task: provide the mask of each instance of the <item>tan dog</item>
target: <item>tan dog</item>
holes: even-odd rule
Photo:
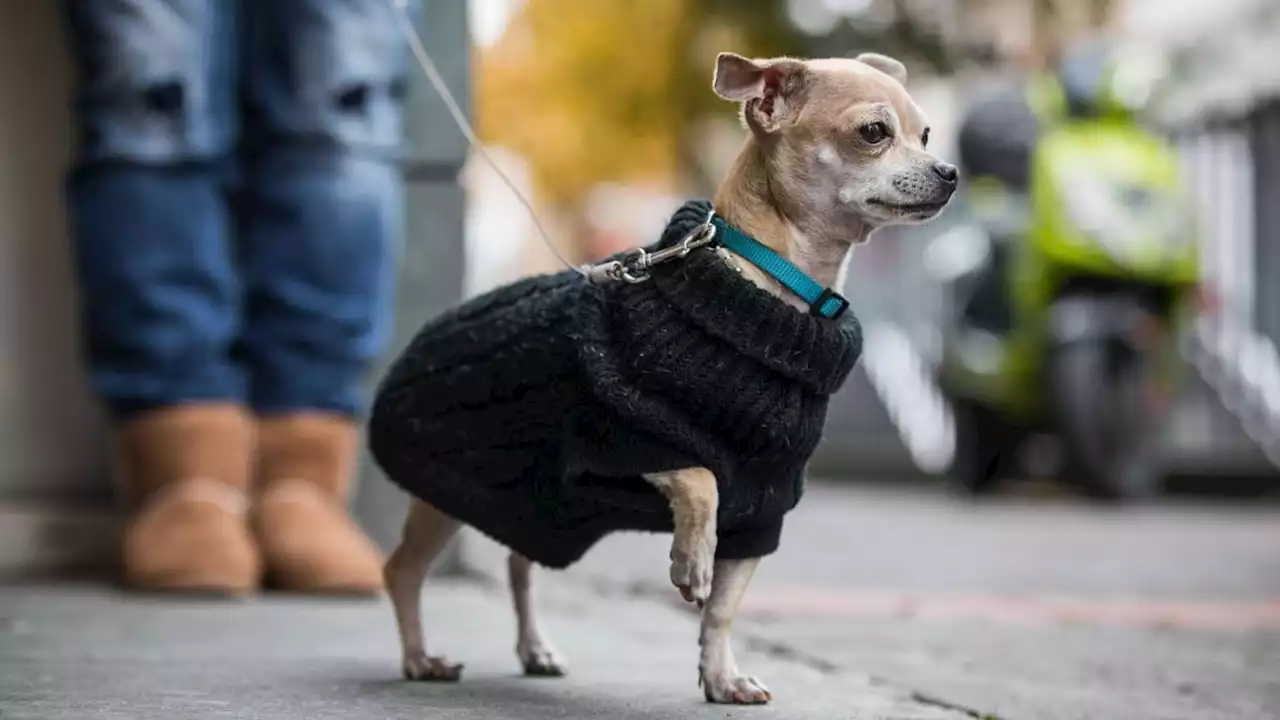
[[[870,52],[855,59],[799,59],[751,60],[728,52],[718,57],[713,86],[720,97],[742,103],[743,120],[750,132],[740,155],[715,195],[715,208],[726,220],[782,255],[823,286],[840,288],[852,246],[865,241],[874,229],[887,225],[925,221],[939,214],[958,185],[956,167],[940,162],[926,150],[929,130],[924,114],[904,90],[905,68],[896,60]],[[718,491],[715,476],[703,467],[645,476],[669,499],[674,519],[670,577],[685,599],[702,607],[700,678],[707,700],[720,703],[759,704],[772,699],[764,683],[739,671],[730,643],[730,625],[759,559],[716,561]],[[419,605],[421,589],[429,564],[459,528],[459,523],[422,501],[413,500],[401,542],[386,565],[385,574],[402,640],[404,674],[409,679],[457,680],[462,667],[425,653]],[[527,674],[562,675],[565,666],[540,629],[533,608],[531,563],[513,552],[509,561],[509,576],[518,625],[517,654]],[[724,249],[724,258],[754,282],[802,311],[808,307],[768,275]]]

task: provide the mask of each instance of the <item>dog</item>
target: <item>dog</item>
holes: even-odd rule
[[[718,55],[711,86],[721,98],[738,103],[747,134],[743,148],[713,197],[716,212],[828,288],[842,286],[852,249],[879,227],[928,221],[942,212],[958,186],[958,170],[928,152],[930,127],[923,112],[905,90],[906,68],[900,61],[874,52],[840,59],[751,59],[729,52]],[[642,474],[669,504],[672,533],[670,577],[684,599],[701,607],[699,679],[708,702],[731,704],[763,704],[773,699],[764,683],[740,670],[731,647],[730,626],[760,558],[717,558],[719,493],[715,472],[705,467],[686,467]],[[386,562],[384,574],[399,630],[406,679],[457,681],[463,667],[426,652],[420,609],[421,589],[430,564],[462,523],[423,500],[413,499],[400,543]],[[508,574],[518,626],[516,653],[527,675],[564,675],[567,666],[538,623],[533,598],[533,562],[514,550],[508,560]],[[723,261],[757,286],[804,313],[812,307],[775,278],[735,253],[719,248]]]

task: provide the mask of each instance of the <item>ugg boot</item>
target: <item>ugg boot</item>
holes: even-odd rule
[[[231,404],[199,403],[154,410],[125,423],[118,432],[119,479],[131,514],[123,536],[122,573],[125,584],[135,589],[159,592],[184,592],[239,596],[256,590],[261,576],[261,560],[247,525],[248,491],[252,458],[252,423],[246,412]]]
[[[259,488],[253,512],[253,526],[263,552],[268,584],[281,590],[319,594],[374,595],[382,591],[382,555],[349,514],[347,502],[354,475],[359,437],[356,425],[350,419],[316,413],[301,413],[260,419],[258,426],[258,462],[256,480]]]

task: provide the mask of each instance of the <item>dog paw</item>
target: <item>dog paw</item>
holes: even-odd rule
[[[429,657],[421,654],[415,657],[406,657],[403,663],[403,674],[405,679],[413,681],[436,682],[459,682],[464,665],[451,663],[444,657]]]
[[[671,560],[670,575],[672,582],[680,592],[685,601],[694,602],[701,608],[710,596],[714,568],[715,538],[714,534],[698,538],[690,543],[674,543],[670,555]]]
[[[567,673],[567,665],[554,649],[540,643],[526,646],[522,645],[517,647],[517,654],[522,664],[525,676],[533,677],[564,677]]]
[[[755,705],[766,704],[772,700],[772,695],[762,682],[753,677],[727,675],[711,678],[704,678],[702,683],[706,700],[712,703],[722,704]]]

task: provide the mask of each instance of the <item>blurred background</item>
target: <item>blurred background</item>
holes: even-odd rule
[[[1280,77],[1263,55],[1280,35],[1280,5],[1264,0],[1229,0],[1214,4],[1165,0],[789,0],[738,2],[683,0],[567,6],[555,0],[472,1],[477,114],[483,139],[549,220],[556,241],[580,262],[651,239],[667,213],[688,195],[709,195],[739,148],[743,132],[732,107],[707,91],[716,52],[729,47],[756,57],[850,55],[870,49],[898,57],[910,67],[910,90],[933,122],[933,146],[941,157],[960,163],[959,132],[969,114],[987,106],[975,134],[1017,134],[1021,109],[986,100],[1057,72],[1059,57],[1091,39],[1104,38],[1117,65],[1142,69],[1151,80],[1133,121],[1168,142],[1190,201],[1201,291],[1214,300],[1176,322],[1179,354],[1190,366],[1162,423],[1158,457],[1169,488],[1221,492],[1271,485],[1279,455],[1280,370],[1274,343],[1280,328],[1280,298],[1267,282],[1280,258],[1280,217],[1267,201],[1280,189]],[[947,337],[969,292],[931,264],[930,243],[976,224],[961,199],[938,221],[921,228],[886,230],[855,254],[846,291],[869,334],[868,348],[858,375],[835,403],[817,469],[825,474],[929,478],[953,464],[957,420],[938,380]],[[468,194],[466,292],[476,292],[524,273],[557,268],[511,192],[476,158],[463,174]]]
[[[735,107],[709,92],[715,54],[724,48],[760,58],[780,55],[841,56],[874,49],[901,59],[910,69],[909,89],[933,122],[932,149],[979,180],[984,172],[961,161],[961,128],[972,121],[979,158],[1010,150],[983,146],[983,137],[1012,138],[1024,109],[1000,104],[1010,93],[1030,99],[1038,77],[1060,78],[1060,60],[1089,39],[1103,38],[1115,65],[1142,68],[1148,81],[1129,123],[1165,143],[1178,162],[1177,185],[1186,190],[1197,297],[1211,299],[1168,321],[1184,371],[1160,427],[1155,460],[1163,488],[1221,494],[1275,490],[1280,456],[1280,291],[1270,279],[1280,270],[1280,209],[1265,200],[1280,191],[1280,75],[1266,54],[1280,38],[1280,6],[1272,0],[879,0],[655,0],[637,3],[554,0],[474,0],[428,3],[423,35],[448,82],[466,99],[488,151],[535,205],[557,244],[575,261],[591,260],[649,240],[683,197],[709,194],[743,142]],[[58,566],[101,549],[92,533],[60,534],[60,523],[105,530],[110,524],[101,424],[88,398],[78,361],[59,181],[69,152],[65,95],[70,73],[53,10],[7,2],[0,14],[0,341],[0,514],[7,568]],[[825,477],[909,482],[938,480],[956,468],[957,433],[973,432],[969,391],[945,392],[947,347],[975,322],[964,311],[974,294],[959,248],[1006,246],[1036,247],[1035,209],[1020,230],[995,230],[970,193],[929,226],[885,230],[856,252],[845,290],[867,331],[867,351],[854,378],[834,402],[814,473]],[[451,303],[519,276],[558,268],[517,197],[467,146],[420,73],[414,72],[408,127],[411,152],[404,164],[410,228],[401,270],[399,343],[427,316]],[[384,541],[390,541],[401,500],[378,482],[365,482],[358,501],[361,516]],[[1003,424],[1026,426],[1017,453],[1040,452],[1038,423],[1015,414]],[[1034,195],[1035,180],[1003,185],[1008,196]],[[1038,142],[1031,138],[1010,156],[1028,162]],[[1109,276],[1126,278],[1123,263],[1115,262]],[[1031,383],[1018,392],[1054,391]]]
[[[822,673],[850,667],[931,689],[970,706],[1039,718],[1273,718],[1279,716],[1280,543],[1273,500],[1280,482],[1280,64],[1280,1],[1256,0],[427,0],[421,34],[448,85],[465,103],[491,156],[534,204],[558,246],[577,263],[650,241],[683,198],[710,195],[744,139],[735,108],[710,92],[714,57],[724,49],[755,57],[890,54],[908,65],[910,92],[932,120],[932,150],[962,167],[962,192],[937,222],[885,230],[855,252],[844,291],[865,328],[867,350],[850,382],[833,402],[810,493],[790,521],[779,557],[763,565],[742,612],[749,645]],[[81,369],[61,184],[69,153],[69,66],[53,3],[0,1],[0,497],[0,577],[106,567],[116,547],[104,429]],[[421,73],[411,72],[404,177],[410,215],[401,263],[394,356],[424,320],[455,302],[520,276],[559,269],[518,198],[467,145]],[[613,538],[571,575],[626,596],[670,597],[663,540]],[[367,463],[355,505],[361,523],[387,548],[396,540],[405,499]],[[497,550],[466,534],[443,571],[502,567]],[[1082,496],[1130,502],[1117,514]],[[987,494],[987,502],[961,503],[955,495]]]

